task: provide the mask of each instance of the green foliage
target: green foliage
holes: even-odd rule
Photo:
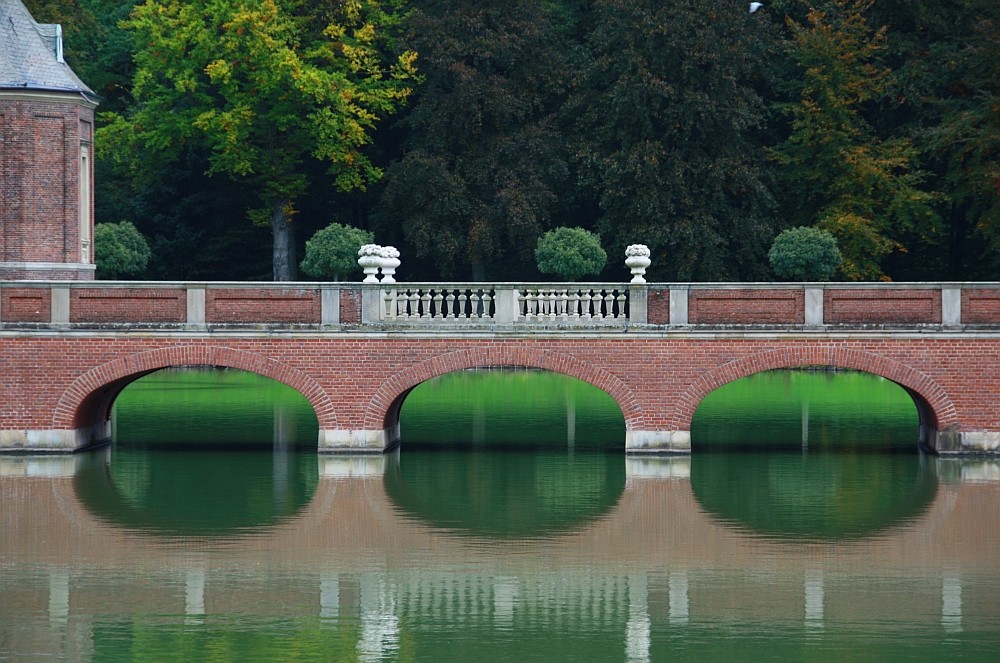
[[[538,241],[535,253],[538,269],[544,274],[553,274],[569,281],[574,281],[586,275],[597,275],[604,267],[607,261],[607,254],[601,246],[600,239],[597,235],[582,228],[559,227],[545,233]]]
[[[318,231],[306,243],[304,259],[300,266],[303,272],[315,278],[339,280],[339,277],[357,269],[358,250],[362,245],[371,243],[375,240],[372,232],[337,223],[333,223]]]
[[[829,231],[836,237],[845,261],[840,270],[851,280],[885,278],[881,261],[893,251],[906,251],[900,240],[904,229],[930,235],[938,232],[937,219],[932,207],[934,195],[922,189],[923,174],[918,168],[915,149],[907,138],[881,138],[864,116],[865,106],[883,98],[889,90],[890,71],[879,63],[879,54],[884,50],[887,28],[871,29],[865,15],[874,0],[831,0],[829,13],[814,9],[808,12],[808,26],[789,20],[791,33],[790,56],[801,68],[801,77],[791,82],[795,99],[782,107],[792,117],[792,130],[787,140],[774,151],[789,187],[787,197],[797,208],[792,214],[801,225],[816,225]]]
[[[100,223],[95,225],[94,234],[96,272],[100,278],[113,279],[124,277],[141,275],[146,269],[151,253],[147,241],[131,222],[123,221],[118,223]]]
[[[763,278],[764,256],[773,233],[773,201],[766,185],[765,155],[754,135],[763,129],[765,106],[759,89],[777,38],[763,11],[750,15],[745,9],[712,0],[596,0],[586,38],[587,56],[564,112],[577,161],[580,190],[598,206],[600,235],[616,246],[642,240],[655,253],[672,257],[653,266],[651,273],[660,278],[683,279]]]
[[[672,259],[653,264],[650,279],[766,279],[766,252],[780,225],[821,226],[836,234],[848,278],[993,279],[1000,264],[1000,113],[1000,4],[993,0],[772,0],[757,12],[713,0],[554,0],[550,1],[418,0],[410,11],[398,0],[307,3],[295,0],[24,0],[37,21],[63,24],[67,62],[101,98],[95,180],[97,219],[134,219],[155,250],[147,274],[155,278],[258,279],[295,270],[293,229],[303,240],[327,223],[330,209],[404,250],[410,268],[424,277],[522,278],[535,271],[532,250],[542,231],[561,225],[597,230],[611,246],[640,241]],[[386,123],[416,84],[414,51],[423,74],[411,112],[393,125]],[[272,236],[244,221],[249,207]]]
[[[934,58],[927,66],[934,66],[936,89],[925,97],[933,100],[933,110],[940,114],[940,120],[920,123],[919,132],[929,159],[941,172],[941,188],[948,193],[945,212],[949,218],[953,236],[968,238],[959,250],[974,258],[974,266],[992,261],[992,266],[953,269],[954,278],[969,278],[969,272],[977,271],[988,278],[994,278],[1000,265],[1000,110],[1000,4],[992,0],[966,0],[959,4],[963,11],[951,25],[952,33],[931,51]]]
[[[799,281],[827,281],[831,279],[843,260],[835,239],[828,231],[811,227],[798,227],[785,230],[776,237],[768,254],[771,266],[776,274],[783,279]]]
[[[252,183],[268,211],[275,242],[275,279],[288,280],[295,268],[289,237],[296,201],[306,189],[310,163],[323,163],[336,187],[343,191],[362,188],[381,177],[381,172],[362,151],[379,119],[398,108],[410,94],[416,54],[408,51],[391,58],[389,36],[402,18],[394,0],[361,0],[331,4],[302,3],[295,0],[193,0],[149,0],[135,9],[126,23],[138,43],[133,92],[137,103],[127,115],[106,116],[98,147],[118,160],[154,169],[178,160],[192,144],[209,152],[209,174],[223,174]]]
[[[376,211],[380,224],[401,223],[405,238],[417,256],[431,259],[441,275],[453,276],[463,272],[479,279],[499,273],[509,278],[512,268],[531,266],[531,248],[550,220],[569,177],[563,142],[554,115],[568,80],[567,46],[552,4],[528,0],[505,2],[443,0],[439,2],[420,2],[407,23],[409,44],[420,54],[420,66],[425,79],[413,108],[403,124],[408,133],[401,158],[387,169],[387,186]]]

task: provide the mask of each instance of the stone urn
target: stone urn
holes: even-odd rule
[[[640,244],[635,244],[627,247],[625,254],[626,258],[625,263],[633,276],[630,283],[645,283],[644,273],[651,263],[650,257],[650,252],[647,246]]]
[[[358,264],[362,267],[365,276],[363,283],[378,283],[377,274],[383,260],[381,256],[382,247],[376,244],[365,244],[359,250]]]
[[[382,283],[396,283],[394,275],[401,262],[399,258],[400,254],[396,248],[391,246],[382,247],[381,255],[381,269],[383,276]]]

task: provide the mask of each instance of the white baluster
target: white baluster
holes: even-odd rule
[[[435,291],[434,298],[434,318],[444,318],[445,316],[444,312],[442,309],[442,305],[444,298],[440,289]]]
[[[431,318],[430,303],[431,297],[428,289],[422,289],[422,293],[420,298],[421,302],[421,318]]]
[[[410,291],[408,299],[409,308],[408,313],[408,317],[413,318],[419,317],[419,297],[418,290],[414,289]]]
[[[482,300],[483,304],[482,318],[492,318],[491,306],[492,298],[489,291],[484,290]]]
[[[480,294],[478,290],[472,290],[470,293],[470,301],[469,318],[472,319],[479,317]]]
[[[446,298],[446,318],[451,318],[455,317],[455,313],[454,309],[455,303],[455,299],[454,291],[449,289]]]
[[[617,310],[614,318],[618,319],[625,318],[625,310],[626,296],[622,290],[618,290],[618,294],[616,298],[617,304]]]

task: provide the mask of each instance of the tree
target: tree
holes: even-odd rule
[[[332,223],[314,234],[306,243],[305,258],[301,264],[302,271],[311,277],[339,280],[339,277],[357,268],[358,250],[362,245],[372,243],[375,237],[372,232],[336,223]]]
[[[922,138],[929,158],[943,174],[941,185],[946,194],[946,211],[952,236],[964,241],[955,252],[973,258],[972,270],[960,264],[950,275],[954,278],[968,278],[971,270],[993,279],[1000,265],[1000,124],[1000,4],[989,0],[967,0],[961,3],[964,30],[955,32],[935,51],[938,93],[930,97],[935,110],[940,113],[940,122],[928,123],[918,135]]]
[[[415,79],[414,52],[404,52],[391,59],[392,36],[402,17],[397,0],[352,0],[348,2],[306,2],[299,0],[161,0],[148,0],[134,10],[126,25],[134,34],[137,49],[133,92],[137,105],[127,114],[114,116],[100,132],[100,145],[121,161],[132,159],[141,166],[178,160],[192,144],[210,152],[208,173],[228,175],[254,185],[263,207],[249,212],[253,220],[270,225],[273,236],[273,275],[276,280],[291,280],[295,271],[293,223],[297,200],[306,188],[311,162],[327,163],[329,176],[340,191],[359,189],[380,178],[381,172],[362,151],[379,119],[397,109],[410,94],[409,83]]]
[[[582,228],[559,227],[545,233],[538,241],[535,253],[538,269],[544,274],[554,274],[565,280],[574,281],[586,275],[594,275],[600,273],[607,261],[607,255],[601,245],[599,236]]]
[[[864,116],[866,105],[875,103],[887,93],[890,71],[879,64],[878,55],[884,49],[886,28],[870,29],[865,14],[874,0],[830,0],[831,11],[809,10],[807,26],[788,19],[792,37],[789,53],[801,68],[801,77],[792,82],[793,101],[781,106],[792,118],[792,134],[773,152],[784,169],[786,188],[783,196],[797,207],[788,213],[802,225],[816,225],[833,233],[845,260],[840,270],[851,280],[883,278],[882,260],[892,251],[906,251],[900,240],[903,229],[927,233],[937,232],[937,218],[932,207],[934,196],[920,188],[923,176],[916,164],[916,153],[910,141],[903,138],[882,139]]]
[[[95,225],[94,234],[96,271],[100,278],[115,279],[127,276],[141,275],[147,267],[151,252],[148,244],[133,224],[127,221],[116,223],[99,223]]]
[[[375,213],[383,225],[402,221],[406,240],[416,256],[432,259],[439,273],[450,277],[466,271],[476,280],[499,273],[509,278],[518,267],[530,267],[532,250],[560,199],[559,190],[568,180],[568,171],[555,113],[567,82],[567,49],[553,13],[553,3],[522,0],[501,3],[487,0],[431,0],[421,3],[407,22],[409,45],[419,52],[424,82],[400,127],[406,134],[402,156],[387,169],[386,187]]]
[[[843,261],[835,239],[828,231],[812,227],[798,227],[784,230],[776,237],[768,254],[769,261],[774,271],[780,278],[799,281],[829,281]]]
[[[773,207],[765,173],[766,157],[756,134],[763,130],[766,108],[760,92],[777,35],[762,10],[750,15],[745,6],[708,0],[595,0],[590,30],[586,34],[588,58],[564,112],[578,166],[580,189],[599,209],[598,231],[612,245],[642,242],[658,254],[672,257],[652,268],[658,278],[685,279],[763,278],[766,274],[765,253],[774,234]]]

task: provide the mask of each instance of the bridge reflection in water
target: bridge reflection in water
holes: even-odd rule
[[[428,484],[428,469],[406,457],[298,457],[304,488],[292,489],[291,508],[271,512],[241,530],[178,532],[146,505],[163,503],[163,496],[130,494],[115,482],[107,453],[56,458],[12,457],[0,459],[0,644],[7,653],[43,652],[76,660],[108,660],[124,646],[133,658],[146,649],[151,660],[184,644],[206,646],[237,631],[255,630],[256,636],[233,647],[233,655],[265,657],[278,646],[318,654],[377,661],[419,651],[419,660],[518,659],[530,658],[647,661],[668,652],[710,657],[723,655],[738,637],[741,655],[801,656],[802,635],[831,656],[857,650],[860,641],[871,654],[906,651],[915,632],[934,655],[958,650],[974,657],[994,650],[1000,638],[1000,580],[996,554],[1000,547],[1000,465],[994,460],[915,458],[909,491],[894,493],[879,526],[850,529],[851,537],[801,536],[715,507],[720,489],[698,473],[700,458],[603,460],[583,474],[605,484],[581,498],[593,508],[588,518],[549,529],[544,517],[534,531],[500,532],[427,511],[419,491],[400,491],[400,484]],[[119,521],[100,505],[114,499],[134,501],[132,515]],[[882,500],[877,472],[852,488],[871,483],[873,499]],[[174,494],[211,509],[212,494],[188,495]],[[542,462],[533,480],[539,486],[549,478]],[[706,475],[725,474],[724,466],[708,466]],[[746,498],[761,500],[759,487]]]

